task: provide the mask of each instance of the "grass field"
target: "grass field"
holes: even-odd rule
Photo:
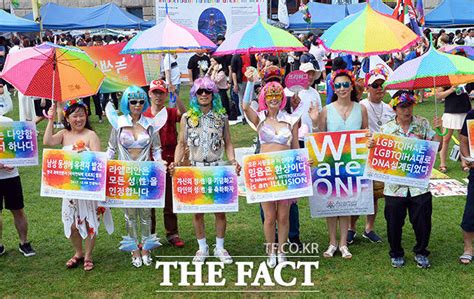
[[[297,287],[235,287],[236,265],[226,266],[223,276],[227,279],[226,288],[178,287],[179,272],[172,272],[173,287],[164,287],[159,285],[162,279],[162,271],[149,267],[133,268],[129,254],[119,251],[118,247],[121,236],[126,234],[123,214],[120,209],[113,209],[115,232],[110,236],[101,227],[94,253],[95,269],[87,274],[80,268],[69,270],[65,269],[65,263],[73,254],[72,246],[64,236],[61,218],[61,200],[40,197],[40,166],[24,168],[20,170],[26,203],[26,211],[29,221],[29,238],[37,252],[36,257],[26,258],[18,251],[18,241],[11,214],[7,211],[3,211],[4,223],[3,239],[8,253],[0,258],[0,297],[142,297],[146,296],[207,297],[222,297],[219,293],[196,293],[186,294],[180,291],[205,290],[223,290],[268,291],[264,293],[235,293],[226,295],[238,297],[296,296],[309,297],[317,296],[332,297],[472,297],[474,293],[473,281],[474,267],[460,265],[457,260],[463,249],[461,230],[459,226],[465,202],[465,197],[433,198],[433,227],[430,245],[432,268],[428,270],[418,269],[413,261],[411,250],[415,242],[410,223],[407,218],[403,239],[408,264],[402,269],[393,269],[390,264],[386,239],[386,223],[383,216],[384,201],[379,201],[379,216],[376,222],[376,230],[385,241],[381,244],[372,244],[360,237],[365,219],[360,219],[358,225],[359,236],[350,248],[353,255],[353,260],[344,260],[338,255],[332,259],[309,257],[303,260],[320,260],[320,269],[313,272],[314,287],[299,287],[304,273],[285,269],[284,276],[288,279],[293,276],[298,278]],[[244,198],[240,198],[240,212],[228,214],[226,246],[232,256],[263,255],[264,239],[258,205],[248,205]],[[310,219],[308,200],[299,201],[301,241],[319,243],[321,252],[327,248],[328,238],[325,219]],[[175,249],[166,243],[155,251],[156,255],[192,256],[197,249],[191,215],[179,215],[180,234],[187,244],[183,249]],[[249,127],[239,124],[231,128],[233,142],[235,147],[249,146],[255,134]],[[108,123],[99,124],[97,117],[92,116],[92,124],[102,141],[102,149],[106,148],[110,127]],[[416,113],[431,119],[434,113],[433,100],[416,106]],[[461,171],[459,164],[449,160],[448,164],[450,177],[460,180],[467,175]],[[206,215],[208,244],[214,244],[214,216]],[[161,209],[157,213],[157,231],[160,236],[164,235]],[[270,293],[276,291],[317,291],[314,293]],[[15,111],[6,116],[18,119],[18,106],[15,98]],[[45,127],[44,121],[38,127],[42,133]],[[190,261],[189,257],[181,257],[177,261]],[[255,258],[251,261],[263,262],[264,258]],[[159,293],[162,291],[176,291],[176,293]],[[250,260],[235,258],[236,262]],[[38,144],[42,144],[41,134]],[[181,94],[188,93],[186,88]]]

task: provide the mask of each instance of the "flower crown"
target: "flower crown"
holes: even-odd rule
[[[343,74],[347,75],[350,79],[353,86],[355,86],[355,78],[352,72],[348,70],[344,69],[341,69],[336,71],[331,74],[331,79],[330,84],[333,89],[334,89],[334,81],[336,77],[338,77],[339,74]]]
[[[371,77],[377,75],[381,75],[385,78],[385,82],[388,77],[388,73],[386,69],[383,65],[378,65],[377,67],[369,71],[365,76],[366,88],[368,85],[367,83]]]
[[[64,116],[66,116],[66,112],[72,105],[76,104],[82,106],[86,111],[87,114],[88,112],[88,106],[84,103],[82,99],[73,99],[66,102],[64,106],[63,111]]]
[[[400,104],[416,104],[416,98],[414,95],[405,92],[400,95],[399,96],[392,99],[389,104],[391,106],[394,108],[398,106]]]

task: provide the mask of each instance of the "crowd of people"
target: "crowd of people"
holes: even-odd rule
[[[217,56],[197,53],[191,57],[187,66],[191,85],[189,108],[185,107],[180,95],[180,81],[176,56],[170,54],[164,55],[163,75],[145,88],[130,86],[121,95],[110,98],[122,114],[118,122],[111,121],[112,127],[106,152],[109,159],[132,161],[159,161],[167,165],[164,223],[167,241],[175,247],[186,245],[179,235],[177,217],[172,208],[171,180],[176,167],[186,165],[202,167],[208,166],[231,165],[240,173],[231,138],[229,121],[239,119],[255,128],[257,137],[257,153],[291,150],[304,147],[304,135],[313,132],[333,132],[359,129],[440,142],[441,170],[446,171],[446,155],[453,130],[460,130],[462,156],[470,156],[465,120],[474,118],[469,96],[473,88],[472,83],[461,87],[455,86],[436,90],[436,99],[445,102],[445,113],[442,120],[436,116],[430,121],[413,113],[417,98],[413,91],[399,90],[393,95],[389,104],[382,101],[386,95],[383,85],[389,75],[383,65],[370,69],[360,58],[350,55],[326,53],[313,33],[298,36],[308,51],[289,53],[285,57],[264,54]],[[384,242],[374,229],[379,199],[385,198],[385,215],[392,267],[402,267],[405,263],[405,254],[402,245],[402,230],[407,212],[416,237],[416,243],[413,248],[415,262],[421,269],[430,267],[428,246],[431,232],[432,198],[430,189],[410,187],[391,183],[373,182],[375,214],[368,216],[361,236],[375,243]],[[89,125],[91,110],[89,98],[70,101],[61,106],[47,105],[43,99],[37,100],[36,114],[44,118],[42,110],[48,111],[48,121],[43,139],[44,146],[57,146],[76,151],[101,151],[99,138]],[[97,202],[65,198],[62,205],[62,218],[66,237],[70,239],[75,253],[66,263],[67,268],[73,268],[82,263],[85,271],[94,269],[92,253],[101,219],[110,234],[115,229],[109,209],[98,206]],[[264,240],[269,244],[277,244],[265,248],[269,268],[287,260],[283,248],[287,241],[301,246],[297,200],[290,199],[261,203]],[[121,242],[120,249],[131,252],[133,266],[152,265],[152,250],[161,245],[156,234],[156,220],[154,208],[124,208],[124,215],[127,234]],[[6,208],[12,211],[20,238],[20,250],[27,256],[36,254],[27,238],[27,223],[23,208],[21,181],[17,169],[0,164],[0,197]],[[357,235],[357,215],[326,218],[329,245],[322,255],[331,259],[338,250],[344,259],[353,258],[349,248]],[[474,164],[463,160],[463,168],[470,171],[467,201],[461,227],[464,233],[464,251],[459,260],[466,265],[472,261],[472,240],[474,236]],[[224,247],[227,220],[225,213],[215,213],[216,243],[213,253],[222,263],[233,263],[232,255]],[[203,263],[210,254],[206,236],[204,213],[195,213],[192,221],[198,246],[194,261]],[[96,38],[84,35],[77,38],[65,34],[50,41],[71,45],[96,45],[121,41],[121,37]],[[429,45],[422,42],[405,52],[380,57],[393,68],[422,54]],[[284,75],[294,70],[300,70],[308,74],[310,85],[296,94],[284,86]],[[473,28],[447,39],[442,31],[436,38],[435,47],[450,43],[472,45]],[[0,86],[0,121],[12,121],[3,116],[13,108],[8,89]],[[28,39],[14,39],[11,47],[0,38],[0,56],[21,46],[29,46]],[[99,120],[107,109],[109,95],[101,102],[98,95],[93,97]],[[152,123],[165,108],[167,113],[166,125],[158,129]],[[317,86],[326,82],[326,106],[322,102]],[[442,138],[434,129],[449,128],[449,134]],[[1,237],[2,226],[0,217],[0,256],[5,251]],[[175,103],[165,106],[170,94]],[[369,136],[368,148],[375,146],[373,139]],[[31,103],[31,99],[19,99],[20,103]],[[224,37],[218,36],[218,43],[224,42]]]

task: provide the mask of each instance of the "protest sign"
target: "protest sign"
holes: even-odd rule
[[[467,125],[468,137],[469,143],[470,157],[474,159],[474,120],[466,120]]]
[[[238,194],[237,177],[234,166],[214,166],[212,167],[177,167],[172,178],[173,188],[173,213],[204,213],[227,212],[238,212]]]
[[[403,185],[424,188],[428,187],[430,177],[438,149],[439,143],[415,138],[411,138],[379,133],[374,133],[373,137],[376,145],[370,149],[367,165],[364,177],[374,180]]]
[[[290,199],[311,196],[313,193],[311,183],[311,171],[308,162],[308,151],[304,149],[288,150],[276,152],[271,152],[245,156],[243,160],[243,172],[245,179],[246,194],[248,203],[256,203],[286,199]]]
[[[313,160],[312,177],[313,189],[314,193],[310,200],[311,217],[325,217],[374,214],[372,181],[363,178],[364,168],[365,170],[368,150],[366,146],[367,137],[365,137],[369,130],[355,130],[351,131],[316,133],[308,135],[305,139],[305,146],[309,152],[309,157]]]
[[[124,55],[120,53],[126,44],[126,42],[109,45],[99,46],[79,47],[86,52],[102,71],[105,75],[105,79],[100,88],[100,93],[107,93],[121,91],[125,90],[129,86],[133,85],[140,86],[144,86],[148,84],[145,76],[143,64],[142,55]]]
[[[437,179],[435,180],[430,180],[429,184],[429,188],[431,192],[434,197],[460,196],[467,196],[467,186],[459,181],[452,179]]]
[[[239,165],[243,165],[243,160],[244,156],[251,155],[255,153],[255,147],[245,147],[241,148],[235,148],[235,158]],[[239,196],[246,196],[246,190],[245,186],[244,175],[240,175],[239,177],[238,175],[238,187],[239,193],[238,191]]]
[[[34,122],[16,121],[12,122],[0,122],[0,163],[10,166],[27,166],[38,165],[38,151],[36,133],[36,126]]]
[[[163,163],[150,161],[129,161],[109,160],[107,163],[106,202],[102,205],[110,207],[147,208],[147,207],[160,208],[164,208],[165,203],[166,177],[166,167]]]
[[[105,197],[106,171],[107,158],[105,152],[99,152],[85,151],[80,153],[73,151],[53,149],[43,149],[41,187],[41,196],[50,197],[60,197],[79,199],[104,201]]]

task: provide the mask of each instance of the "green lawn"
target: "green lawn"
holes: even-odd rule
[[[120,209],[114,209],[115,233],[110,236],[101,228],[94,253],[95,270],[86,274],[81,268],[70,270],[65,269],[65,263],[73,254],[72,246],[64,236],[61,218],[61,200],[40,197],[40,166],[20,168],[29,225],[29,238],[37,252],[37,257],[24,258],[17,249],[18,241],[11,214],[4,210],[4,226],[3,239],[8,253],[0,258],[0,297],[61,297],[65,296],[84,297],[140,297],[161,294],[156,292],[173,290],[178,292],[165,295],[186,296],[181,291],[214,289],[203,287],[178,287],[179,272],[172,272],[173,287],[160,287],[163,272],[152,267],[133,268],[129,254],[118,251],[119,242],[125,233],[123,213]],[[393,269],[390,265],[387,242],[375,245],[371,244],[359,237],[350,248],[354,259],[347,261],[337,255],[332,259],[309,257],[304,260],[320,260],[320,269],[313,272],[314,287],[299,287],[304,273],[285,269],[284,274],[287,279],[294,275],[298,278],[297,286],[292,288],[274,287],[235,287],[236,265],[226,266],[224,276],[227,280],[226,286],[213,290],[268,290],[269,293],[246,294],[250,296],[290,296],[290,293],[270,293],[275,290],[286,291],[311,290],[319,293],[300,293],[299,296],[352,297],[472,297],[474,289],[472,282],[474,271],[473,266],[461,266],[457,259],[463,249],[461,230],[459,226],[465,202],[463,197],[434,198],[432,235],[430,244],[432,268],[428,270],[418,269],[413,261],[412,247],[415,241],[408,218],[403,240],[408,264],[402,269]],[[233,256],[264,255],[262,244],[264,240],[258,205],[248,205],[244,198],[240,198],[240,212],[228,214],[228,223],[226,247]],[[310,219],[308,200],[301,200],[299,204],[302,242],[318,242],[321,252],[326,249],[328,241],[325,219]],[[174,249],[166,243],[154,253],[158,255],[192,256],[197,248],[190,215],[180,215],[179,221],[181,236],[187,243],[183,249]],[[231,128],[234,147],[248,146],[256,134],[248,127],[240,124]],[[110,127],[107,123],[100,124],[94,115],[92,124],[102,141],[102,148],[105,149]],[[376,231],[386,240],[386,225],[383,215],[384,202],[380,201],[379,216],[376,222]],[[416,106],[416,113],[431,118],[434,112],[433,100]],[[460,180],[466,177],[456,162],[448,161],[449,176]],[[214,217],[209,214],[206,218],[208,243],[214,244]],[[158,210],[158,235],[163,236],[164,231],[161,210]],[[207,296],[220,297],[221,294],[209,294],[196,293],[187,295],[194,297]],[[18,119],[18,105],[15,99],[15,111],[7,116]],[[360,219],[358,228],[359,236],[362,230],[364,219]],[[39,131],[44,132],[45,123],[39,125]],[[254,258],[253,261],[263,262],[264,258]],[[235,258],[236,262],[249,260]],[[178,261],[191,261],[184,257]],[[38,144],[42,144],[41,134]],[[187,88],[181,94],[187,94]],[[243,296],[237,293],[232,296]]]

